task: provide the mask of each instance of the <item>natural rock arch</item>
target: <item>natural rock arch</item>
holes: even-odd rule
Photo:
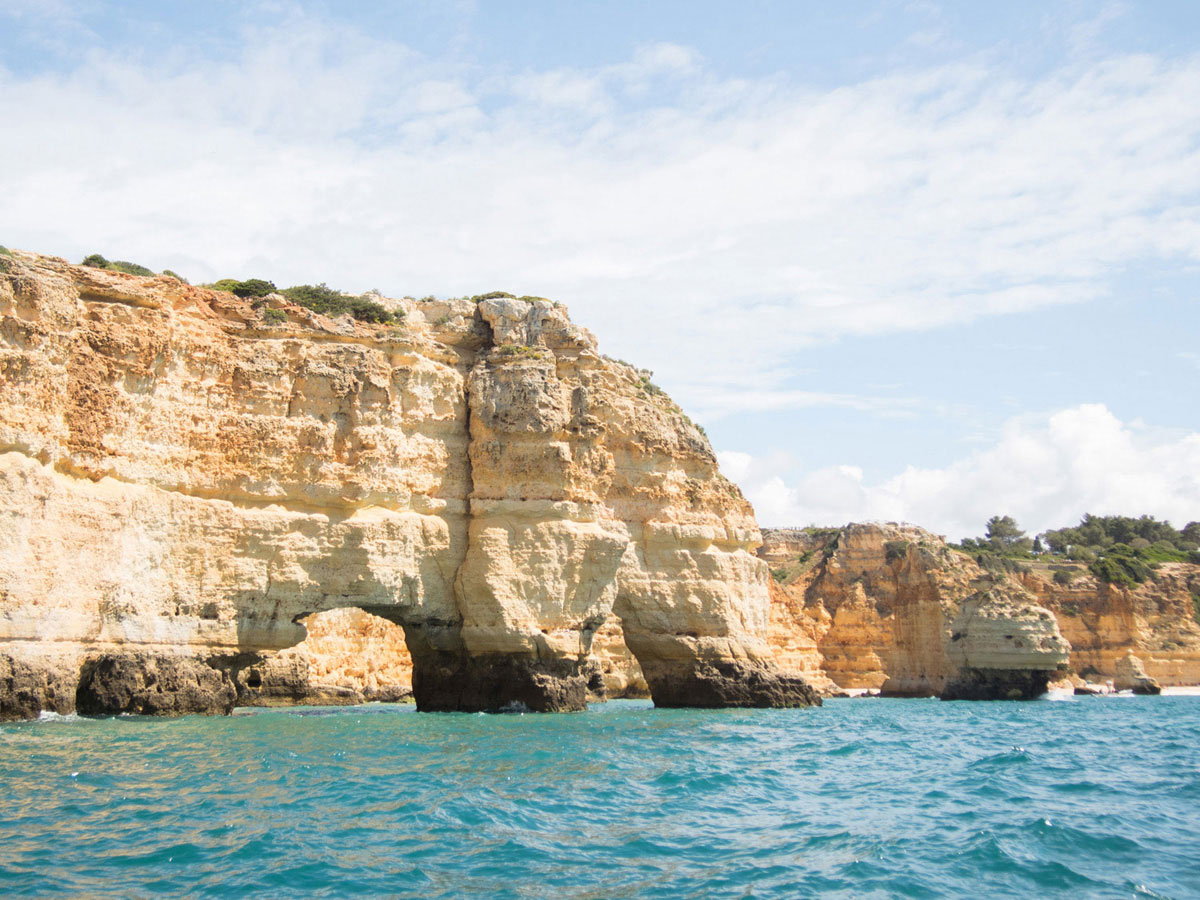
[[[288,322],[275,324],[248,300],[162,278],[140,278],[19,252],[0,274],[0,347],[11,361],[0,378],[0,577],[0,637],[10,664],[30,665],[57,699],[73,678],[89,704],[130,703],[150,711],[220,710],[228,688],[259,655],[298,644],[306,615],[340,607],[359,607],[403,625],[414,663],[414,693],[421,709],[577,709],[587,700],[589,635],[615,612],[658,704],[668,705],[803,705],[816,700],[804,682],[775,672],[765,645],[767,567],[752,555],[760,536],[748,503],[720,473],[706,438],[644,372],[600,356],[592,335],[571,323],[562,308],[543,299],[385,300],[404,324],[383,326],[331,319],[272,298]],[[209,670],[224,673],[220,685],[197,699],[191,685]]]

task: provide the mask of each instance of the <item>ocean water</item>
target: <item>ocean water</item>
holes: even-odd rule
[[[814,710],[656,710],[647,702],[619,701],[564,715],[418,714],[408,706],[244,712],[229,718],[51,720],[0,726],[0,895],[7,897],[326,897],[517,898],[1020,897],[1200,897],[1200,697],[1167,696],[1022,703],[944,703],[933,700],[836,700]]]

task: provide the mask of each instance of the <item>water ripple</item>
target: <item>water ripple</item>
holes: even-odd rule
[[[1116,703],[946,704],[931,701],[841,700],[810,711],[657,711],[645,703],[615,702],[576,716],[419,715],[404,707],[244,712],[226,719],[54,718],[0,728],[0,895],[15,897],[241,897],[604,898],[843,897],[1200,897],[1200,698],[1160,696]]]

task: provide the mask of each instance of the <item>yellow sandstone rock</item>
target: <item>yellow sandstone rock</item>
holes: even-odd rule
[[[1200,596],[1200,566],[1188,563],[1164,563],[1158,568],[1153,579],[1130,587],[1101,583],[1082,566],[1057,568],[1070,572],[1069,584],[1057,584],[1049,567],[1035,564],[1021,579],[1023,586],[1037,597],[1039,603],[1054,611],[1063,634],[1072,645],[1071,665],[1082,676],[1100,681],[1118,677],[1120,661],[1130,652],[1138,657],[1147,675],[1164,686],[1200,685],[1200,624],[1196,618],[1195,596]]]
[[[769,612],[767,566],[753,554],[761,538],[752,511],[736,487],[720,475],[708,440],[641,372],[598,355],[593,337],[550,302],[379,300],[404,318],[397,326],[327,318],[274,297],[266,306],[176,281],[85,268],[19,251],[0,262],[0,648],[13,675],[0,714],[27,715],[36,708],[68,709],[79,691],[95,709],[164,712],[224,710],[230,687],[242,703],[302,694],[315,662],[277,653],[304,640],[306,616],[353,607],[402,625],[413,666],[412,691],[422,709],[577,709],[606,681],[592,655],[596,634],[618,625],[657,703],[667,705],[806,705],[817,700],[803,679],[779,673],[766,640]],[[340,663],[324,675],[363,682]],[[182,696],[190,676],[205,697]],[[282,310],[288,320],[277,325],[265,310]]]
[[[823,690],[876,689],[893,696],[999,697],[1034,696],[1045,689],[1048,678],[1067,667],[1068,644],[1059,632],[1054,615],[1019,585],[985,572],[971,558],[949,549],[941,538],[915,526],[891,524],[856,524],[814,533],[786,530],[765,532],[761,553],[782,579],[771,615],[771,642],[780,663],[806,673],[806,677]]]

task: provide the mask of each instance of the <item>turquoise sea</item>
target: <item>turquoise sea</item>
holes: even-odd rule
[[[0,726],[0,895],[8,897],[415,897],[428,898],[1157,897],[1200,898],[1200,697],[1168,696],[1022,703],[944,703],[934,700],[835,700],[813,710],[656,710],[647,702],[615,701],[572,715],[419,714],[404,706],[246,711],[229,718],[50,720]]]

